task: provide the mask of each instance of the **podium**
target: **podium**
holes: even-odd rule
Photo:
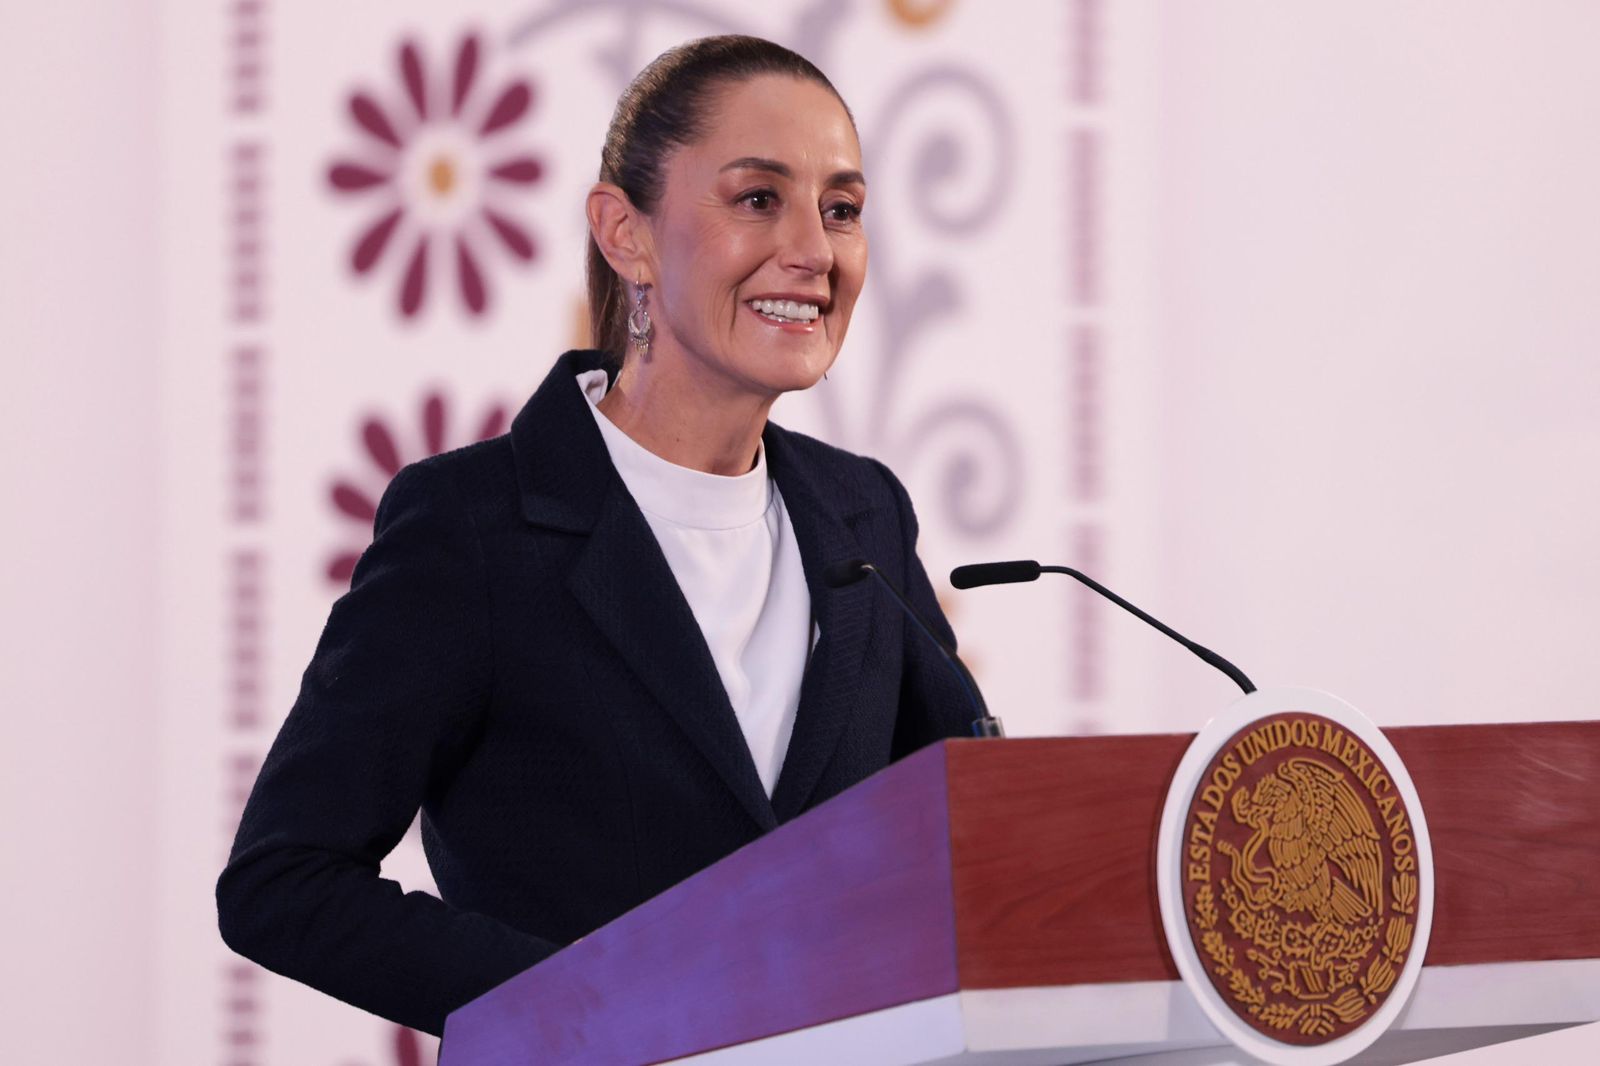
[[[1168,783],[1192,736],[1172,735],[945,741],[916,753],[720,861],[449,1015],[439,1066],[508,1066],[527,1063],[1073,1063],[1145,1055],[1159,1062],[1227,1062],[1243,1059],[1206,1019],[1168,954],[1157,903],[1154,841]],[[1410,770],[1432,833],[1435,879],[1433,930],[1421,975],[1404,1011],[1362,1060],[1403,1062],[1600,1020],[1600,721],[1390,728],[1383,731]]]

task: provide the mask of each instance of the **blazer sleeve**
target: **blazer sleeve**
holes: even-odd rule
[[[395,476],[377,508],[374,540],[356,567],[350,591],[334,604],[294,704],[263,763],[216,890],[220,933],[230,948],[271,970],[400,1024],[440,1036],[448,1013],[554,952],[554,945],[380,876],[380,861],[399,843],[423,801],[446,786],[450,766],[462,757],[487,706],[493,670],[484,556],[469,513],[447,470],[418,463]]]
[[[903,662],[900,703],[890,758],[897,759],[940,739],[970,736],[975,713],[953,671],[917,627],[909,623],[904,626]],[[899,576],[906,598],[948,646],[955,649],[957,642],[916,551],[919,527],[907,490],[886,466],[873,460],[892,494],[901,529],[903,571]]]

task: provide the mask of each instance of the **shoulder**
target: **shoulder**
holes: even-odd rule
[[[391,479],[378,510],[377,521],[381,525],[389,513],[401,510],[420,510],[468,518],[478,527],[501,521],[516,511],[517,477],[509,435],[498,436],[430,456],[404,466]]]

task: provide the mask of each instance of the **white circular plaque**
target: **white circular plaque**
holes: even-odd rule
[[[1377,727],[1349,704],[1317,689],[1281,688],[1252,692],[1229,707],[1199,731],[1174,774],[1161,819],[1156,863],[1159,902],[1169,948],[1185,983],[1215,1026],[1235,1045],[1259,1059],[1288,1066],[1325,1066],[1348,1059],[1375,1042],[1402,1010],[1419,974],[1431,929],[1434,888],[1431,846],[1420,800],[1399,755]]]

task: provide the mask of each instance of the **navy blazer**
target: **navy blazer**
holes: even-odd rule
[[[872,581],[830,590],[819,578],[827,563],[858,557],[874,561],[949,640],[953,640],[914,548],[918,528],[905,490],[883,465],[769,424],[763,436],[769,470],[782,494],[800,550],[820,635],[805,672],[793,735],[769,801],[700,630],[643,515],[616,473],[574,376],[600,365],[598,352],[567,352],[502,436],[404,467],[381,498],[373,540],[331,612],[295,702],[262,766],[216,889],[221,933],[228,946],[262,965],[397,1023],[440,1035],[448,1013],[562,947],[928,742],[967,733],[972,714],[948,668]],[[420,810],[425,852],[442,899],[380,877],[380,865]]]

